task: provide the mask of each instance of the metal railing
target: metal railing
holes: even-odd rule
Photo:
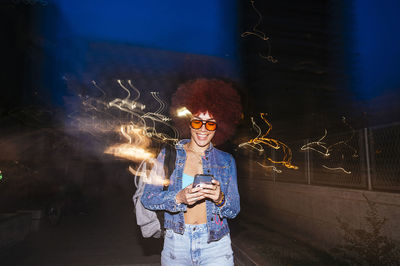
[[[272,168],[264,172],[262,178],[273,181],[342,187],[370,190],[379,190],[396,192],[400,192],[400,123],[383,126],[374,127],[331,135],[318,142],[318,140],[304,140],[296,142],[287,143],[292,151],[293,158],[292,162],[300,168],[296,170],[279,166],[282,172],[273,171]],[[265,158],[261,162],[262,156],[256,157],[251,155],[250,161],[267,165]],[[283,155],[273,149],[269,155],[273,160],[278,159]],[[249,167],[258,167],[253,162]],[[253,169],[247,169],[251,171],[256,171]]]

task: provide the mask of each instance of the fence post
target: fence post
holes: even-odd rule
[[[250,157],[248,161],[249,171],[247,172],[250,172],[249,177],[249,179],[252,179],[253,177],[253,171],[251,170],[253,166],[252,163],[253,165],[254,157],[253,153],[251,150],[249,157]]]
[[[310,162],[310,153],[309,149],[306,149],[305,152],[305,158],[306,174],[307,184],[311,184],[311,169]],[[308,144],[309,143],[309,139],[306,139],[304,145]]]
[[[369,147],[369,143],[368,128],[364,128],[364,142],[365,148],[366,166],[367,178],[368,190],[372,190],[371,173],[370,162]]]
[[[275,160],[275,149],[272,149],[271,154],[271,158],[274,162]],[[277,175],[275,171],[272,171],[273,178],[273,182],[276,183],[276,175]],[[273,164],[274,166],[276,165],[274,164]]]

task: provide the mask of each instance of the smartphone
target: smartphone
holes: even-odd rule
[[[212,182],[210,182],[214,179],[213,175],[201,174],[196,174],[194,178],[193,187],[194,188],[200,186],[200,184],[212,184]]]

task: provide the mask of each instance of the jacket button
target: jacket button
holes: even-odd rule
[[[210,173],[210,170],[207,170],[208,173]]]
[[[211,218],[212,223],[214,220],[214,218]]]

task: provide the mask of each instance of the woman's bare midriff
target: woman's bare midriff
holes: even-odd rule
[[[202,224],[207,223],[206,202],[207,201],[203,200],[198,202],[192,206],[187,206],[187,210],[184,214],[185,224]],[[184,173],[188,175],[192,176],[203,173],[202,165],[199,162],[198,155],[190,151],[186,150],[187,157],[184,169]]]
[[[203,200],[190,207],[188,206],[187,210],[184,214],[185,222],[187,224],[203,224],[207,222],[206,209],[206,204],[205,200]]]

